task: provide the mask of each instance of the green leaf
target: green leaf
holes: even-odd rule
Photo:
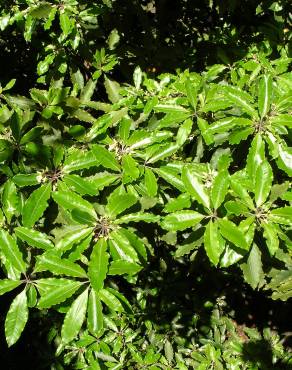
[[[208,134],[223,133],[229,131],[238,127],[247,127],[252,126],[252,121],[246,118],[230,116],[231,117],[225,117],[211,124],[206,131]]]
[[[247,113],[251,116],[256,118],[258,117],[257,113],[252,104],[253,98],[247,93],[243,91],[236,87],[228,86],[224,86],[224,88],[222,88],[222,90],[227,98],[233,103],[240,107],[243,111]]]
[[[87,195],[96,196],[97,194],[97,190],[93,183],[89,180],[78,175],[67,175],[65,176],[64,176],[63,180],[67,186],[73,190],[73,191],[78,193],[81,195]]]
[[[90,225],[94,226],[96,223],[96,219],[88,213],[80,210],[81,209],[75,208],[74,208],[71,213],[71,216],[73,220],[83,225]]]
[[[113,152],[111,152],[103,147],[99,145],[92,145],[92,150],[94,155],[96,159],[103,167],[111,169],[118,172],[120,171],[120,165],[117,160]]]
[[[198,178],[195,172],[189,167],[184,167],[182,171],[182,180],[186,188],[190,195],[194,197],[196,200],[207,208],[210,209],[210,200],[209,195],[205,187],[201,181]]]
[[[88,178],[93,185],[97,190],[102,190],[106,187],[110,185],[119,179],[119,176],[120,175],[107,172],[100,172],[95,175]]]
[[[290,206],[285,206],[287,207],[278,208],[271,211],[268,217],[269,217],[269,221],[270,220],[273,222],[286,225],[291,226],[292,222],[292,207]]]
[[[120,229],[113,231],[110,233],[110,237],[111,243],[114,248],[116,253],[119,257],[117,258],[122,259],[131,262],[138,262],[139,260],[136,250],[135,250],[126,236],[123,232],[123,229]]]
[[[184,121],[182,125],[180,125],[180,126],[177,133],[176,142],[178,146],[181,146],[186,142],[190,135],[192,130],[193,122],[191,119],[186,119],[188,120]]]
[[[247,242],[243,233],[234,223],[229,220],[225,219],[222,219],[218,220],[221,235],[227,240],[229,241],[239,248],[244,249],[248,249],[248,247]]]
[[[82,326],[85,319],[87,309],[88,295],[88,289],[87,289],[77,297],[66,314],[63,325],[62,324],[61,335],[62,343],[66,344],[72,341],[78,334]]]
[[[24,227],[31,228],[39,219],[41,217],[48,206],[48,201],[51,195],[51,184],[49,183],[43,185],[39,188],[31,193],[30,197],[26,201],[22,211],[22,220]]]
[[[38,308],[42,309],[52,307],[50,306],[56,305],[63,302],[67,299],[71,297],[75,292],[83,283],[77,281],[66,279],[58,278],[60,279],[52,278],[47,279],[39,279],[37,282],[37,286],[41,293],[41,297],[38,304]]]
[[[95,335],[100,332],[103,328],[103,318],[102,305],[99,298],[98,299],[98,294],[92,289],[90,292],[88,304],[88,311],[87,322],[88,328],[91,333]]]
[[[115,224],[119,224],[133,222],[138,222],[142,221],[148,223],[155,223],[159,222],[160,218],[160,216],[149,213],[138,212],[136,213],[128,214],[123,216],[119,218],[114,221]]]
[[[168,144],[163,147],[164,148],[159,148],[154,154],[154,155],[149,158],[146,162],[147,164],[151,164],[170,156],[174,153],[176,152],[179,147],[177,144]]]
[[[273,179],[273,175],[272,170],[270,164],[266,161],[265,161],[257,168],[256,172],[255,181],[255,200],[257,207],[261,206],[267,199],[269,195],[271,188]]]
[[[107,242],[103,237],[94,245],[90,259],[88,269],[88,274],[91,285],[96,292],[103,288],[105,278],[106,278],[108,267],[109,256],[107,252]]]
[[[16,174],[12,179],[12,180],[16,185],[20,187],[31,186],[37,185],[39,183],[37,174]]]
[[[21,253],[19,250],[15,240],[8,232],[2,229],[1,231],[0,229],[0,245],[1,251],[5,257],[14,268],[20,272],[24,274],[26,271],[26,265],[24,261]]]
[[[288,128],[292,128],[292,118],[291,114],[281,114],[274,116],[269,119],[269,122],[274,126],[285,126]]]
[[[8,222],[9,224],[13,216],[17,214],[19,207],[19,200],[15,184],[10,180],[8,180],[4,185],[3,189],[2,198],[2,208]]]
[[[201,133],[202,136],[206,144],[209,145],[213,143],[214,141],[214,139],[212,134],[210,131],[210,127],[207,122],[207,121],[199,117],[197,119],[197,124]]]
[[[72,29],[72,24],[70,19],[67,13],[61,13],[60,16],[60,26],[65,36],[68,36],[70,33]]]
[[[182,192],[186,191],[185,190],[185,187],[183,182],[182,181],[180,176],[175,169],[172,168],[167,166],[164,166],[159,168],[153,169],[157,174],[167,182]]]
[[[259,88],[258,95],[258,106],[261,119],[262,118],[266,116],[269,112],[271,104],[272,96],[272,79],[271,75],[263,75],[260,80],[258,90]]]
[[[2,295],[14,289],[19,286],[22,282],[20,281],[13,280],[7,279],[4,279],[0,280],[0,295]]]
[[[134,275],[142,269],[142,266],[136,263],[131,262],[123,260],[115,260],[110,264],[109,271],[108,275],[124,275],[122,274]]]
[[[265,160],[265,145],[260,134],[258,133],[254,138],[251,144],[247,158],[247,171],[250,178],[254,183],[255,184],[256,173],[258,168]]]
[[[185,193],[181,193],[177,198],[170,199],[168,203],[165,206],[164,211],[168,213],[169,213],[182,210],[183,209],[187,209],[191,207],[191,202],[189,194]]]
[[[241,268],[243,272],[244,276],[244,278],[249,285],[254,289],[258,287],[260,285],[264,275],[262,265],[261,257],[261,253],[259,249],[256,244],[253,244],[252,248],[251,249],[246,263],[241,264]]]
[[[31,229],[23,227],[16,227],[15,229],[15,233],[17,237],[24,241],[29,245],[33,247],[42,249],[46,250],[48,249],[52,249],[54,246],[52,242],[48,237],[47,235],[38,231]]]
[[[109,100],[113,103],[117,103],[121,98],[120,93],[119,95],[120,89],[120,84],[115,81],[108,79],[110,78],[105,77],[105,84],[104,82],[105,87]]]
[[[140,173],[138,166],[138,163],[129,155],[124,155],[122,158],[122,167],[123,171],[124,183],[137,179],[139,177]]]
[[[66,259],[60,257],[54,252],[49,252],[45,253],[40,256],[37,256],[37,260],[34,271],[36,272],[45,271],[49,271],[57,275],[63,275],[75,277],[83,278],[87,276],[85,271],[77,264]]]
[[[93,81],[92,79],[89,79],[86,84],[84,88],[83,88],[81,92],[80,97],[81,102],[86,102],[90,101],[96,87],[97,81]]]
[[[232,189],[235,193],[236,195],[240,197],[244,204],[246,204],[250,209],[254,209],[254,205],[253,202],[246,189],[240,182],[232,178],[230,184]]]
[[[33,18],[41,19],[43,18],[47,18],[52,9],[52,5],[51,4],[47,2],[42,2],[44,3],[41,3],[32,9],[29,13]]]
[[[171,364],[174,358],[174,352],[172,344],[167,340],[166,339],[164,346],[164,348],[165,356],[169,364]]]
[[[57,251],[65,252],[66,251],[71,249],[75,244],[80,243],[88,236],[92,233],[93,229],[91,228],[87,228],[83,226],[82,226],[77,225],[67,230],[69,231],[57,242],[55,247]]]
[[[169,113],[186,113],[191,114],[187,109],[179,105],[175,104],[159,104],[154,107],[154,110],[158,112]]]
[[[67,191],[58,191],[53,193],[53,198],[56,203],[60,206],[67,210],[72,210],[76,208],[84,212],[89,214],[92,218],[96,219],[96,213],[92,204],[85,200],[79,195],[73,192]]]
[[[119,194],[115,194],[109,197],[108,202],[106,208],[110,217],[113,218],[117,216],[124,211],[129,208],[136,204],[138,199],[137,199],[135,195],[126,193],[125,193],[121,195]]]
[[[270,255],[273,256],[278,249],[279,247],[279,241],[275,225],[274,225],[270,223],[262,223],[261,225],[263,229],[264,230],[263,235],[266,240],[266,242]]]
[[[93,153],[91,151],[87,152],[85,152],[82,150],[75,150],[72,154],[65,159],[64,164],[63,171],[64,173],[68,173],[81,170],[82,169],[87,169],[92,167],[97,166],[100,164]]]
[[[229,185],[229,175],[227,171],[222,171],[218,173],[213,182],[211,190],[211,198],[213,205],[214,209],[218,209],[223,202],[225,198],[228,191]]]
[[[220,257],[224,250],[225,246],[225,244],[219,233],[218,228],[218,223],[216,222],[211,221],[207,224],[206,229],[204,235],[204,245],[206,253],[210,261],[216,266],[218,264]]]
[[[198,88],[199,86],[193,83],[192,83],[190,79],[187,79],[185,83],[186,93],[187,93],[187,97],[193,109],[196,110],[197,100]]]
[[[111,310],[119,312],[123,312],[124,310],[124,309],[120,301],[116,297],[116,296],[107,290],[105,289],[101,289],[99,292],[99,297]]]
[[[145,168],[145,178],[144,176],[145,185],[147,192],[150,197],[155,197],[157,193],[158,187],[157,180],[155,175],[151,169],[147,168]]]
[[[23,331],[28,319],[28,310],[27,301],[26,290],[24,290],[16,296],[13,301],[10,307],[5,320],[5,334],[7,343],[9,347],[16,343],[20,337]]]
[[[161,225],[164,229],[173,231],[184,230],[191,227],[196,226],[204,217],[205,216],[195,211],[189,210],[184,210],[182,211],[178,211],[168,215],[164,218],[161,224]]]

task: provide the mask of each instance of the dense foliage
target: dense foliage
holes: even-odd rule
[[[54,353],[52,358],[48,351],[34,368],[123,369],[267,369],[271,366],[285,367],[291,365],[291,353],[284,345],[285,341],[265,323],[258,329],[239,324],[235,319],[242,307],[230,304],[228,296],[253,289],[283,305],[292,295],[292,246],[291,242],[292,206],[291,178],[292,169],[291,128],[292,84],[289,29],[291,22],[287,1],[208,1],[194,2],[177,0],[171,10],[165,1],[150,2],[126,1],[20,1],[7,1],[0,5],[0,43],[3,51],[0,92],[0,249],[1,271],[0,294],[8,293],[9,305],[4,321],[5,337],[9,347],[18,341],[30,318],[41,326]],[[218,281],[220,293],[213,288],[211,275]],[[239,24],[236,15],[240,9],[245,15]]]

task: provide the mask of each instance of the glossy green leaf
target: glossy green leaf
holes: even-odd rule
[[[24,329],[28,319],[28,311],[26,291],[24,290],[16,296],[11,304],[6,317],[5,322],[5,336],[9,347],[16,343]]]
[[[60,16],[60,26],[64,34],[64,35],[68,36],[71,31],[72,27],[72,25],[71,21],[67,13],[61,13]]]
[[[254,138],[251,144],[247,158],[247,171],[250,178],[253,182],[255,182],[256,174],[258,168],[265,160],[265,145],[260,134],[257,134]]]
[[[193,196],[196,200],[207,208],[210,209],[210,198],[205,186],[203,184],[199,179],[196,174],[192,169],[188,167],[184,167],[182,171],[182,180],[187,190],[191,196]]]
[[[262,223],[261,225],[263,229],[264,230],[263,235],[266,240],[266,242],[270,255],[273,256],[278,249],[279,247],[279,241],[275,225],[274,225],[270,223]]]
[[[153,171],[149,168],[145,168],[145,175],[144,179],[147,192],[150,197],[152,197],[156,196],[158,188],[157,180],[155,175]]]
[[[115,81],[111,80],[110,79],[106,77],[105,80],[105,87],[109,100],[113,103],[114,103],[118,102],[121,98],[120,94],[119,93],[120,89],[120,85]]]
[[[142,269],[142,266],[136,263],[131,262],[123,260],[116,260],[110,263],[109,270],[108,274],[111,275],[124,275],[122,274],[134,275]]]
[[[179,128],[177,134],[176,141],[178,146],[182,146],[187,140],[190,136],[192,130],[193,122],[191,119],[187,119]]]
[[[68,232],[59,240],[57,242],[55,246],[56,250],[59,251],[64,252],[71,249],[74,245],[79,243],[92,233],[93,229],[88,227],[80,226],[79,225],[68,229]]]
[[[37,185],[39,183],[37,174],[16,174],[12,179],[12,180],[16,185],[20,187],[31,186]]]
[[[1,231],[0,229],[0,249],[4,256],[15,269],[22,273],[25,273],[26,269],[26,265],[23,259],[23,257],[18,247],[14,238],[6,231],[2,229]]]
[[[64,163],[63,172],[65,173],[69,173],[83,169],[87,169],[96,166],[97,166],[101,163],[96,159],[96,157],[93,152],[90,151],[86,152],[82,150],[75,150],[72,154],[65,159]]]
[[[201,214],[195,211],[187,210],[181,210],[183,211],[178,211],[168,215],[162,220],[161,225],[164,229],[173,231],[182,230],[195,226],[205,217]]]
[[[244,275],[244,278],[248,284],[250,284],[253,289],[257,288],[260,285],[263,278],[263,270],[262,266],[261,253],[257,245],[253,244],[248,257],[247,262],[242,264],[241,267],[242,270]]]
[[[26,201],[22,211],[22,218],[23,226],[30,228],[37,222],[44,212],[48,206],[48,201],[51,195],[52,188],[50,183],[48,183],[43,185],[39,188],[31,193],[30,197]]]
[[[268,198],[271,188],[273,179],[273,175],[271,167],[267,161],[265,161],[259,165],[256,171],[255,182],[255,200],[257,207],[261,206],[266,200]]]
[[[89,214],[92,218],[96,218],[96,213],[93,206],[88,201],[84,199],[79,195],[73,192],[67,191],[57,191],[53,193],[53,198],[56,203],[60,206],[64,208],[64,209],[71,210],[76,208],[84,212]]]
[[[17,214],[19,207],[19,203],[20,201],[17,192],[15,184],[10,180],[8,180],[4,185],[3,189],[2,198],[2,208],[8,222],[9,224],[13,216]]]
[[[89,180],[78,175],[75,175],[72,174],[64,176],[63,180],[69,188],[81,195],[89,195],[93,196],[97,195],[97,190],[93,183]]]
[[[253,201],[248,193],[248,192],[244,186],[238,181],[232,178],[231,179],[230,184],[233,191],[234,191],[236,195],[240,197],[241,201],[248,207],[251,209],[255,208],[254,207]]]
[[[52,242],[48,237],[47,235],[38,231],[31,229],[23,227],[18,227],[16,228],[15,229],[15,233],[19,239],[20,238],[23,241],[27,242],[27,244],[33,247],[43,249],[45,250],[53,248],[54,246]]]
[[[170,156],[177,151],[178,147],[178,145],[176,144],[169,144],[163,147],[165,148],[159,148],[156,153],[147,160],[147,164],[151,164]]]
[[[78,334],[82,326],[85,319],[87,309],[88,295],[88,288],[82,293],[80,294],[72,304],[70,308],[66,314],[63,325],[62,324],[61,335],[62,343],[66,344],[72,341]]]
[[[228,191],[229,185],[229,175],[227,171],[222,171],[217,174],[212,184],[211,193],[211,198],[214,209],[218,209],[222,203],[223,203]]]
[[[243,111],[247,113],[251,116],[253,117],[257,117],[257,113],[252,103],[253,99],[252,96],[245,92],[235,87],[229,86],[225,86],[223,90],[224,94],[231,102],[240,107]]]
[[[268,216],[271,221],[277,223],[291,226],[292,222],[292,207],[290,206],[285,206],[287,207],[277,208],[272,210]]]
[[[210,261],[211,261],[216,267],[219,262],[220,257],[222,254],[224,250],[225,244],[221,236],[220,235],[218,228],[218,223],[216,222],[210,221],[207,225],[205,230],[204,237],[204,245],[206,253]]]
[[[121,303],[118,298],[106,289],[101,289],[98,294],[101,301],[105,303],[111,310],[119,312],[123,312],[124,310],[124,309]]]
[[[14,289],[19,286],[22,282],[17,280],[3,279],[1,280],[0,281],[0,295],[2,295]]]
[[[114,170],[119,172],[120,170],[120,165],[117,160],[116,157],[113,152],[111,152],[103,147],[99,145],[93,145],[92,147],[92,151],[96,159],[103,167]]]
[[[247,242],[243,233],[234,223],[229,220],[225,219],[218,220],[221,235],[226,239],[232,243],[237,247],[243,249],[248,249],[248,247]]]
[[[180,175],[173,169],[170,167],[164,166],[162,167],[154,169],[156,170],[152,169],[158,174],[158,176],[162,178],[168,183],[172,185],[179,190],[183,192],[184,190],[185,192],[185,187]]]
[[[74,263],[67,259],[61,258],[54,252],[47,252],[37,257],[37,261],[35,267],[35,272],[45,271],[49,271],[55,275],[62,275],[82,278],[87,277],[86,273],[78,264]]]
[[[131,207],[136,203],[137,203],[137,199],[135,195],[125,193],[120,195],[118,194],[113,195],[109,197],[108,201],[107,208],[108,213],[111,218],[118,216],[119,214],[123,212],[127,209]]]
[[[122,163],[123,175],[125,183],[136,179],[139,177],[140,173],[138,166],[138,163],[129,155],[124,155],[122,159]]]
[[[196,110],[197,100],[198,85],[197,85],[194,83],[189,79],[187,79],[185,85],[186,90],[188,99],[190,103],[190,104],[194,110]]]
[[[111,243],[120,259],[122,259],[131,262],[137,262],[138,260],[138,256],[136,251],[132,245],[131,244],[128,238],[123,233],[121,229],[111,232],[110,235]]]
[[[265,117],[268,113],[270,109],[272,97],[272,79],[271,75],[263,75],[260,80],[259,82],[258,93],[258,105],[259,111],[261,118]]]
[[[102,305],[99,298],[98,299],[98,294],[92,289],[89,294],[88,307],[87,323],[89,331],[93,334],[96,334],[103,329],[103,318]]]
[[[106,278],[108,267],[109,256],[107,252],[107,241],[102,237],[94,246],[90,258],[88,269],[88,274],[91,285],[96,292],[103,288],[105,278]]]
[[[63,302],[68,298],[72,296],[83,283],[73,280],[58,278],[60,279],[54,278],[49,278],[47,279],[39,279],[37,282],[37,287],[41,292],[41,297],[38,303],[38,307],[41,309],[48,308]]]
[[[159,222],[160,218],[160,216],[150,213],[136,212],[138,213],[134,213],[122,216],[113,222],[116,224],[120,224],[134,222],[138,222],[142,221],[148,223],[155,223]]]

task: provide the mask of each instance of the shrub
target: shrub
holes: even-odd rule
[[[108,15],[115,11],[109,2],[82,2],[70,1],[60,4],[49,2],[36,3],[27,1],[1,7],[1,29],[9,40],[9,27],[31,44],[36,53],[38,80],[27,89],[12,93],[18,89],[16,79],[4,82],[0,92],[0,169],[1,175],[0,254],[3,277],[0,283],[0,294],[15,291],[14,296],[5,320],[5,335],[9,347],[17,342],[27,322],[30,310],[57,311],[64,315],[62,326],[56,325],[57,354],[63,353],[67,364],[77,355],[77,368],[102,368],[102,363],[109,368],[168,368],[173,364],[177,369],[196,368],[232,368],[245,364],[243,343],[255,340],[272,341],[273,364],[287,356],[277,337],[267,329],[262,336],[258,331],[248,329],[241,335],[236,325],[214,308],[209,339],[201,340],[200,354],[192,349],[194,344],[177,335],[176,355],[170,340],[153,332],[160,329],[149,320],[143,323],[137,319],[143,306],[144,287],[135,297],[134,293],[141,287],[139,279],[162,247],[174,261],[190,266],[197,258],[231,274],[240,269],[244,279],[252,288],[269,290],[273,299],[286,300],[292,296],[290,231],[292,219],[290,175],[292,171],[292,157],[289,134],[291,130],[291,60],[288,56],[286,43],[280,50],[280,58],[270,58],[272,50],[267,40],[262,44],[267,47],[260,50],[253,46],[241,60],[208,66],[201,74],[187,70],[164,73],[153,79],[136,66],[133,75],[133,82],[125,84],[115,81],[112,69],[117,66],[119,59],[115,51],[120,36],[116,29],[111,32],[105,49],[105,34],[100,35],[101,48],[96,48],[95,41],[99,16],[104,23]],[[139,332],[139,325],[143,325],[148,340],[144,340]],[[140,345],[144,348],[145,356],[136,353]]]

